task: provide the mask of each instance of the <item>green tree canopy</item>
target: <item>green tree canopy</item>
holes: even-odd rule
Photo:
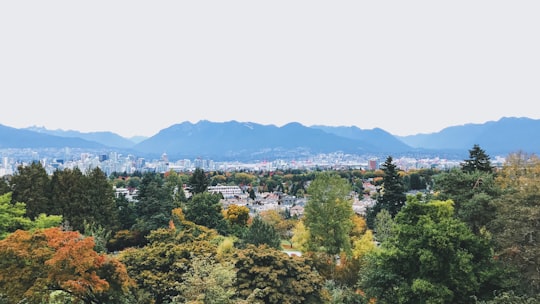
[[[500,173],[498,173],[497,182],[504,191],[501,197],[495,201],[497,211],[496,216],[491,227],[497,247],[497,253],[502,261],[515,270],[518,283],[516,287],[518,293],[524,292],[529,295],[536,295],[540,294],[540,182],[540,158],[533,154],[518,152],[509,155]]]
[[[244,240],[246,243],[255,245],[256,246],[264,244],[272,248],[279,249],[281,248],[281,240],[279,235],[275,228],[270,224],[266,222],[258,215],[254,217],[254,218],[245,235]]]
[[[10,181],[10,185],[12,190],[12,202],[25,202],[27,215],[30,219],[33,219],[42,213],[47,214],[58,214],[51,210],[50,197],[50,179],[43,165],[39,162],[33,162],[27,166],[20,165]]]
[[[426,203],[420,202],[414,197],[410,196],[406,205],[395,218],[392,236],[381,244],[381,248],[368,257],[367,267],[362,274],[361,287],[371,297],[377,298],[377,303],[471,303],[472,296],[484,297],[492,295],[493,289],[492,283],[495,267],[489,238],[474,235],[464,223],[454,218],[453,201],[433,201]]]
[[[5,193],[12,192],[12,188],[11,190],[8,180],[5,178],[7,177],[1,177],[0,180],[0,195],[7,194]]]
[[[153,173],[145,173],[142,179],[138,189],[137,201],[135,205],[135,208],[137,216],[137,221],[133,228],[136,230],[141,231],[145,235],[151,231],[160,228],[167,227],[171,218],[171,211],[179,206],[174,201],[172,195],[164,185],[164,180],[159,174]]]
[[[174,170],[170,170],[165,177],[165,186],[171,194],[176,205],[180,205],[187,201],[183,186],[183,181],[181,177]]]
[[[245,249],[237,251],[235,258],[236,262],[235,267],[237,271],[236,287],[240,296],[246,299],[251,298],[250,303],[266,303],[270,304],[274,303],[278,304],[287,303],[291,304],[298,303],[322,303],[321,292],[323,285],[323,279],[313,267],[311,260],[303,257],[289,257],[286,253],[269,247],[264,245],[258,247],[250,245]]]
[[[454,203],[454,208],[456,217],[466,223],[475,233],[479,233],[483,226],[485,227],[494,219],[496,211],[494,201],[501,193],[500,187],[496,184],[494,174],[490,172],[477,171],[465,172],[457,168],[447,171],[434,176],[434,184],[435,198],[441,200],[452,200]]]
[[[194,256],[191,261],[191,268],[182,275],[183,283],[178,286],[179,294],[174,297],[172,303],[194,303],[217,304],[229,304],[238,303],[237,299],[235,299],[236,291],[234,284],[236,277],[236,273],[233,262],[217,262],[213,257],[201,255],[199,256]]]
[[[367,210],[367,222],[369,227],[373,228],[374,224],[374,220],[376,216],[382,209],[386,209],[393,218],[397,214],[404,205],[406,201],[405,189],[402,178],[399,174],[398,168],[393,162],[393,158],[389,155],[385,162],[381,167],[382,171],[384,172],[382,184],[382,188],[380,191],[376,204]]]
[[[50,216],[43,214],[38,215],[33,221],[26,217],[26,204],[21,202],[11,203],[11,192],[9,192],[0,196],[0,240],[5,238],[10,234],[18,230],[28,230],[55,227],[59,227],[62,221],[62,216]]]
[[[192,194],[196,194],[206,192],[210,183],[210,179],[204,171],[204,170],[200,168],[196,168],[190,177],[188,182],[189,190]]]
[[[114,190],[105,173],[98,167],[96,167],[87,173],[84,178],[84,197],[83,202],[84,210],[88,210],[84,215],[83,226],[85,221],[100,226],[108,230],[113,230],[117,226],[118,210],[116,204]]]
[[[309,197],[305,207],[304,222],[306,227],[309,231],[309,247],[315,251],[322,251],[332,255],[337,255],[343,250],[350,253],[350,244],[349,233],[353,226],[351,218],[354,213],[352,207],[352,201],[350,197],[351,187],[348,181],[333,173],[327,172],[321,172],[315,178],[309,186],[308,191]]]
[[[468,173],[476,171],[486,172],[488,173],[493,171],[493,167],[490,160],[490,156],[477,144],[475,144],[472,149],[469,150],[469,158],[465,160],[461,164],[461,168],[464,172],[468,172]]]
[[[193,257],[216,256],[216,244],[210,242],[218,236],[215,231],[186,220],[181,208],[172,210],[170,217],[172,220],[168,228],[162,228],[154,230],[147,236],[148,242],[144,247],[127,249],[121,252],[120,259],[126,266],[129,274],[137,283],[141,292],[148,294],[156,304],[167,303],[181,295],[181,291],[184,287],[185,274],[190,271]]]
[[[186,219],[200,225],[213,229],[215,229],[222,234],[226,234],[228,229],[227,223],[223,215],[221,201],[220,203],[221,196],[220,194],[204,192],[194,194],[188,202],[186,202],[184,211],[185,213]]]
[[[9,192],[0,196],[0,240],[3,239],[11,233],[19,229],[25,230],[30,228],[33,225],[30,219],[26,217],[26,207],[24,203],[18,202],[14,204],[11,203],[11,193]]]
[[[66,168],[67,169],[54,171],[51,180],[51,187],[50,191],[52,212],[62,215],[66,224],[76,230],[84,229],[83,228],[84,217],[88,214],[87,206],[84,205],[85,190],[82,171],[77,168],[72,169]]]

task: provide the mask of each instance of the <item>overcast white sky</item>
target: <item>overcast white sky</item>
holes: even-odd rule
[[[28,1],[0,0],[0,124],[18,128],[37,125],[52,129],[91,131],[111,131],[124,136],[142,135],[150,136],[167,127],[185,121],[197,122],[202,119],[219,122],[233,120],[281,126],[292,121],[308,125],[356,126],[363,129],[379,127],[395,135],[437,132],[448,126],[497,120],[504,116],[540,118],[540,1],[454,1],[315,1],[253,1],[132,1]]]

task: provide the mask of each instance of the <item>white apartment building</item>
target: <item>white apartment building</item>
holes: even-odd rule
[[[242,195],[242,191],[240,187],[238,186],[228,186],[219,185],[215,186],[209,186],[208,188],[208,192],[213,193],[221,193],[225,199],[226,198]]]

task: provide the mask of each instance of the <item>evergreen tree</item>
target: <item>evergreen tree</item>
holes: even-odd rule
[[[130,229],[136,222],[136,218],[137,216],[134,202],[128,200],[125,195],[119,195],[116,199],[116,205],[118,209],[118,222],[117,229],[120,230]]]
[[[248,192],[249,192],[249,195],[250,199],[255,200],[256,198],[256,194],[253,188],[250,188]]]
[[[42,213],[49,214],[56,214],[51,211],[50,198],[50,179],[43,165],[39,162],[32,162],[31,164],[26,166],[20,165],[17,172],[15,173],[10,182],[12,193],[12,202],[25,202],[27,215],[32,220]]]
[[[261,217],[257,215],[254,219],[248,230],[244,239],[246,243],[255,245],[256,246],[260,245],[265,244],[272,248],[279,249],[281,248],[281,240],[279,235],[275,228],[270,224],[265,222]]]
[[[203,169],[197,167],[191,176],[188,183],[189,185],[190,192],[193,194],[201,193],[207,191],[208,187],[210,184],[210,179],[206,174]]]
[[[84,200],[85,193],[85,186],[83,173],[77,168],[72,169],[56,170],[53,174],[51,180],[51,206],[53,214],[57,214],[62,215],[66,225],[76,230],[82,231],[84,228],[84,220],[90,213],[90,211]]]
[[[98,167],[96,167],[85,175],[84,182],[84,192],[85,194],[83,204],[88,209],[88,213],[82,216],[90,224],[95,224],[102,227],[107,230],[113,230],[117,224],[118,211],[116,206],[114,189],[109,182],[105,173]]]
[[[172,210],[179,206],[174,203],[173,198],[166,187],[164,187],[164,180],[159,174],[149,172],[144,174],[138,189],[137,201],[135,205],[135,209],[137,214],[137,222],[133,228],[145,234],[158,228],[163,228],[168,226]]]
[[[470,151],[469,149],[469,158],[465,160],[461,165],[461,169],[465,172],[470,173],[476,171],[487,172],[489,173],[493,171],[493,166],[491,165],[490,156],[476,143]]]
[[[385,162],[381,167],[381,168],[384,173],[381,191],[374,206],[368,209],[367,214],[367,222],[369,227],[373,228],[376,215],[383,209],[386,209],[392,217],[395,217],[396,215],[404,205],[406,201],[405,186],[404,188],[403,182],[396,165],[394,164],[391,156],[388,156]]]
[[[12,191],[9,185],[9,184],[8,180],[4,177],[3,177],[1,178],[0,179],[0,195],[2,195]]]

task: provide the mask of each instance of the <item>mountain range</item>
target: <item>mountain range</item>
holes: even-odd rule
[[[199,157],[220,160],[236,160],[294,158],[323,153],[341,152],[349,154],[392,155],[446,155],[453,154],[459,157],[465,156],[474,144],[478,144],[490,155],[503,155],[519,151],[534,153],[540,153],[540,138],[536,135],[540,128],[540,120],[521,117],[504,117],[497,121],[491,121],[481,124],[468,124],[449,127],[435,133],[404,136],[395,136],[380,128],[366,130],[353,126],[327,126],[321,125],[305,126],[295,121],[280,127],[249,122],[230,121],[226,122],[214,122],[203,120],[196,123],[184,122],[170,126],[147,138],[125,138],[111,132],[95,132],[85,133],[77,131],[51,130],[41,127],[32,127],[19,129],[0,125],[0,149],[75,148],[99,150],[113,150],[148,157],[158,157],[165,153],[172,159],[191,158]]]

